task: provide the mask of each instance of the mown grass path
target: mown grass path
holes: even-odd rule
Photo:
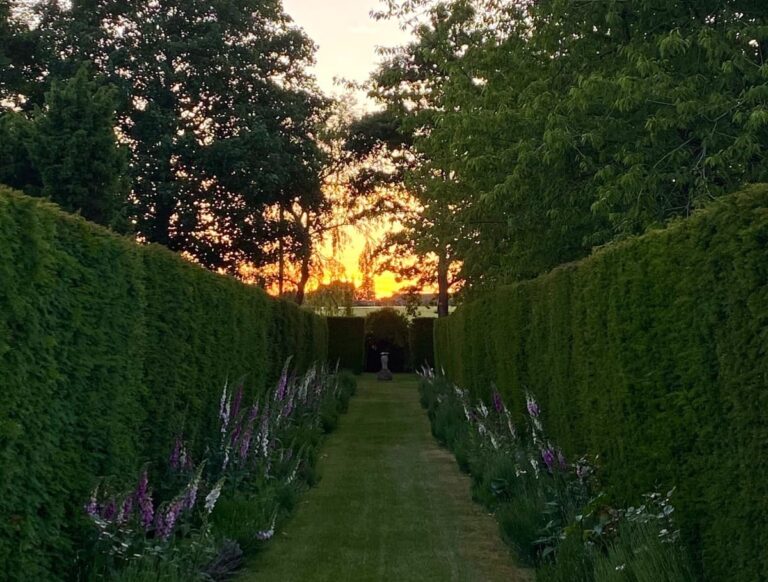
[[[239,580],[285,582],[440,581],[514,582],[528,579],[515,567],[508,550],[500,539],[495,521],[471,501],[468,477],[461,474],[451,454],[438,446],[430,433],[428,419],[420,407],[415,376],[401,376],[393,383],[378,383],[373,376],[363,376],[348,413],[324,445],[319,468],[322,476],[319,486],[305,495],[295,514],[265,552],[255,557],[250,568]]]

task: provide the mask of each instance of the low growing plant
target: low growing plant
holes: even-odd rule
[[[301,376],[291,373],[289,358],[274,389],[248,405],[244,403],[243,384],[224,387],[219,404],[217,433],[208,444],[204,460],[195,464],[181,435],[177,438],[166,465],[153,472],[158,476],[150,482],[153,466],[142,469],[136,486],[127,491],[120,491],[105,480],[95,488],[84,510],[94,525],[93,563],[87,576],[92,579],[149,580],[217,580],[225,578],[243,562],[243,549],[253,550],[273,537],[279,520],[293,509],[301,491],[316,483],[315,464],[323,433],[334,428],[340,410],[345,410],[355,388],[355,379],[317,365]],[[333,415],[333,426],[328,426],[325,415]]]
[[[514,549],[521,563],[536,567],[538,580],[571,582],[640,581],[686,582],[694,578],[673,519],[672,490],[664,494],[656,492],[645,495],[643,503],[637,507],[615,508],[600,490],[595,461],[583,458],[570,462],[546,433],[542,422],[540,406],[532,394],[526,394],[525,427],[517,427],[499,392],[492,386],[490,402],[473,401],[468,392],[450,383],[444,375],[426,368],[421,371],[420,395],[422,404],[427,410],[435,437],[454,452],[461,468],[471,475],[473,498],[496,515],[503,537]]]

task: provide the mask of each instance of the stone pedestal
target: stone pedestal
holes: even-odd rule
[[[382,352],[381,357],[381,362],[382,368],[377,374],[377,379],[380,381],[393,381],[393,375],[388,368],[388,352]]]

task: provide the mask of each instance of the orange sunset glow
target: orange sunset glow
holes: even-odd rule
[[[344,92],[337,81],[338,77],[357,83],[364,83],[375,69],[380,59],[378,48],[403,44],[410,36],[393,21],[375,21],[370,18],[370,11],[381,7],[378,0],[338,0],[332,4],[335,9],[329,10],[328,4],[314,0],[284,0],[285,9],[295,22],[307,32],[317,45],[317,56],[313,71],[319,85],[327,94],[339,96]],[[357,264],[367,240],[377,243],[390,228],[397,228],[397,223],[382,225],[345,228],[339,245],[326,244],[321,253],[327,261],[335,265],[333,269],[327,267],[321,275],[310,282],[308,289],[316,288],[320,283],[328,283],[335,278],[359,285],[363,277]],[[374,276],[376,294],[377,298],[388,297],[408,285],[408,281],[398,282],[394,274],[388,272]],[[358,91],[355,95],[359,112],[374,110],[376,106],[366,96],[364,92]]]
[[[366,234],[356,227],[347,227],[345,234],[346,242],[334,251],[331,245],[327,245],[323,252],[326,256],[331,257],[340,265],[342,273],[329,272],[323,273],[321,280],[315,281],[312,287],[316,288],[318,283],[328,284],[335,279],[351,282],[359,286],[363,278],[358,264],[360,256],[369,237],[376,241],[386,232],[387,228],[372,229],[372,233]],[[374,276],[375,289],[377,298],[390,297],[409,284],[408,280],[398,282],[394,273],[387,272]]]

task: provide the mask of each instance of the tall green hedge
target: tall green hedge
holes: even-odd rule
[[[138,245],[43,202],[0,188],[0,570],[8,580],[51,580],[71,576],[77,550],[87,529],[82,506],[100,476],[133,476],[143,462],[165,458],[176,435],[182,433],[199,455],[215,427],[218,400],[223,383],[245,377],[247,390],[257,394],[273,379],[286,356],[294,354],[300,366],[327,356],[327,328],[324,320],[294,306],[268,298],[263,292],[204,270],[159,247]]]
[[[328,317],[327,321],[329,336],[328,358],[331,364],[339,363],[340,368],[349,370],[356,374],[362,373],[365,360],[365,319],[358,317]]]
[[[411,369],[417,370],[424,364],[434,367],[435,363],[434,350],[434,328],[435,318],[416,318],[411,321],[409,328],[409,348]]]
[[[453,379],[482,393],[494,380],[519,412],[524,406],[524,389],[529,389],[542,401],[548,429],[569,454],[600,453],[605,483],[613,496],[627,502],[638,502],[641,494],[658,486],[677,486],[675,499],[685,538],[699,559],[705,581],[763,581],[768,571],[768,399],[768,187],[761,185],[727,198],[687,220],[636,239],[609,246],[581,263],[564,266],[535,280],[501,288],[479,300],[461,307],[454,315],[436,324],[437,360]]]

